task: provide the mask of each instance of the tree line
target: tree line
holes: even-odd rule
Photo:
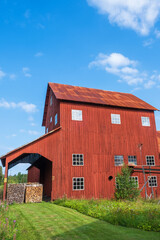
[[[12,175],[8,176],[8,183],[26,183],[27,181],[27,174],[23,174],[20,172],[18,172],[17,176],[16,174],[11,176]],[[3,185],[4,181],[4,175],[2,171],[2,167],[0,165],[0,185]]]

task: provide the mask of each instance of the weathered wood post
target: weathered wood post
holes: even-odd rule
[[[3,201],[7,200],[6,199],[6,193],[7,187],[8,173],[8,163],[6,158],[5,174],[4,179],[4,183],[3,196]]]

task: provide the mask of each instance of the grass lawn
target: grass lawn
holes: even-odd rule
[[[70,240],[75,239],[80,240],[84,239],[99,240],[103,239],[110,240],[160,240],[160,233],[154,232],[146,232],[141,230],[112,225],[106,222],[84,215],[74,210],[55,205],[56,204],[43,202],[41,203],[33,204],[11,205],[9,208],[9,216],[17,220],[17,227],[18,231],[16,239],[22,240],[50,240],[63,240],[61,239]]]

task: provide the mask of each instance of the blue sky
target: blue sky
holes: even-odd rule
[[[45,130],[41,127],[46,90],[48,82],[54,82],[101,89],[108,90],[132,93],[160,110],[160,69],[159,65],[160,61],[160,4],[159,0],[137,0],[133,1],[115,0],[72,0],[68,1],[64,0],[29,1],[19,0],[0,0],[0,156],[11,150],[28,142],[29,142],[43,134]],[[26,166],[19,165],[11,170],[10,175],[20,171],[24,172]],[[160,130],[160,113],[156,112],[156,119],[157,130]]]

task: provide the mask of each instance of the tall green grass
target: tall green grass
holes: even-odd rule
[[[3,198],[3,185],[0,185],[0,200],[4,199]]]
[[[140,200],[134,202],[128,201],[94,200],[75,200],[63,199],[54,201],[54,204],[74,209],[83,214],[96,218],[103,220],[115,225],[119,225],[127,227],[131,227],[141,229],[148,231],[155,231],[160,232],[160,204],[157,202],[151,202]]]

